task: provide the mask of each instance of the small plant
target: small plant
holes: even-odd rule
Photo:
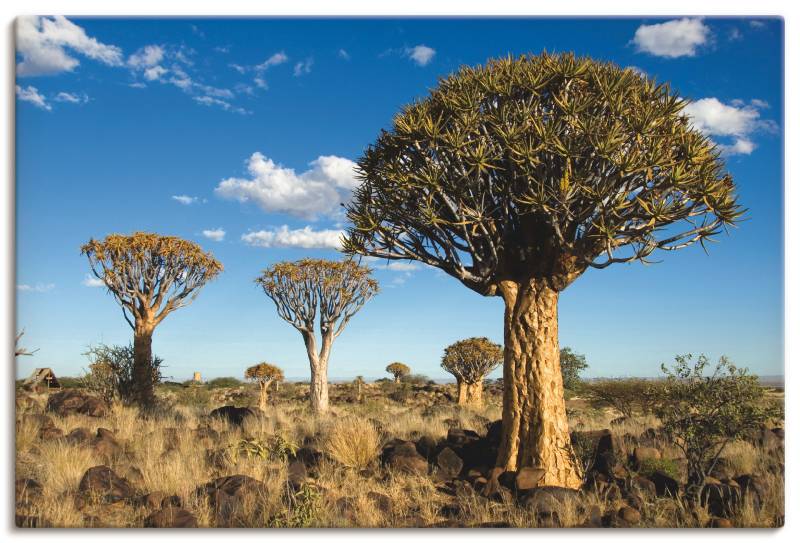
[[[406,375],[410,374],[410,368],[406,365],[400,362],[392,362],[386,367],[386,371],[392,375],[393,375],[395,383],[400,383],[401,379]]]
[[[243,439],[231,446],[231,451],[235,457],[244,456],[249,459],[258,458],[265,460],[269,459],[271,455],[271,452],[268,446],[254,439]]]
[[[208,381],[207,386],[210,388],[231,388],[241,386],[242,382],[238,379],[234,377],[219,377]]]
[[[639,378],[625,378],[623,379],[605,379],[593,381],[582,385],[581,390],[594,407],[611,407],[619,411],[626,417],[632,417],[637,411],[648,412],[651,408],[654,391],[654,385],[652,381]]]
[[[306,483],[301,486],[297,491],[289,494],[289,500],[291,507],[269,521],[269,527],[276,528],[304,528],[312,526],[318,515],[319,505],[321,494],[317,488],[313,485]]]
[[[641,461],[638,468],[638,474],[648,477],[656,472],[662,472],[674,479],[679,480],[681,479],[678,467],[675,461],[671,459],[662,458],[658,459],[654,458],[646,458]]]
[[[593,465],[595,458],[597,449],[595,440],[585,434],[577,432],[571,433],[571,442],[577,461],[585,482],[588,474]]]
[[[329,429],[326,444],[326,452],[339,463],[345,466],[356,469],[365,469],[374,462],[379,453],[381,439],[378,430],[369,420],[353,417],[347,417],[335,420]]]
[[[780,409],[766,400],[764,389],[759,385],[757,376],[749,374],[745,368],[739,369],[723,356],[719,360],[711,373],[707,374],[710,362],[704,354],[695,359],[692,355],[676,356],[674,368],[661,367],[667,378],[659,387],[655,414],[662,421],[663,430],[684,453],[688,461],[689,490],[693,495],[698,496],[705,478],[714,468],[726,445],[758,429],[769,420],[780,416]]]
[[[273,461],[279,461],[285,463],[297,453],[298,446],[284,438],[282,435],[277,434],[272,436],[267,440],[266,445],[268,453],[268,458]]]
[[[84,355],[90,360],[89,371],[82,379],[82,385],[92,392],[100,396],[109,402],[118,399],[126,403],[133,403],[136,399],[136,378],[134,370],[135,359],[133,346],[110,346],[102,344],[90,347]],[[151,359],[150,376],[153,387],[160,382],[163,359],[154,355]]]

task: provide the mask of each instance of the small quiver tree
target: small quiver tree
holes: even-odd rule
[[[734,184],[714,143],[694,127],[682,110],[687,103],[665,85],[619,66],[569,54],[544,54],[492,60],[483,66],[465,67],[441,80],[429,96],[404,107],[357,163],[362,181],[346,208],[350,226],[343,244],[344,252],[388,259],[415,260],[440,269],[481,295],[502,297],[504,304],[504,373],[503,427],[496,464],[500,472],[534,466],[545,471],[541,484],[577,488],[582,483],[571,446],[559,361],[558,302],[560,293],[589,268],[603,269],[615,263],[647,261],[656,250],[671,251],[709,240],[741,217]]]
[[[360,402],[362,398],[362,394],[363,386],[365,382],[363,376],[359,375],[354,379],[353,383],[355,387],[356,391],[356,400]]]
[[[442,360],[441,367],[455,377],[457,384],[458,404],[479,407],[483,402],[483,381],[486,375],[503,362],[503,351],[501,346],[484,337],[476,337],[459,341],[446,348]]]
[[[153,233],[137,232],[130,235],[111,234],[101,241],[92,239],[81,248],[81,253],[87,256],[93,274],[101,280],[120,305],[125,319],[134,332],[133,348],[134,354],[134,388],[132,396],[141,407],[150,407],[154,400],[152,348],[152,336],[156,327],[171,312],[192,302],[199,293],[199,289],[221,272],[224,267],[209,253],[204,252],[200,246],[192,242],[174,236],[163,236]]]
[[[407,375],[409,375],[411,370],[408,366],[400,362],[392,362],[384,369],[394,377],[394,383],[400,383],[401,379]]]
[[[284,375],[281,369],[274,365],[263,362],[245,369],[245,378],[258,383],[260,388],[259,407],[260,411],[266,411],[268,395],[268,388],[273,382],[277,383],[284,379]]]
[[[329,356],[334,339],[341,334],[350,320],[378,291],[378,283],[371,276],[371,270],[351,260],[337,261],[318,259],[305,259],[294,262],[281,262],[265,270],[256,280],[266,294],[275,304],[278,314],[300,332],[305,344],[311,370],[310,398],[312,409],[316,414],[328,411],[329,401],[327,373]],[[316,334],[317,320],[319,324],[319,340]]]

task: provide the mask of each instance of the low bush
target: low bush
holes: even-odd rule
[[[210,388],[216,388],[237,387],[242,385],[242,381],[234,377],[220,377],[209,380],[206,385]]]
[[[632,417],[637,411],[647,415],[652,409],[655,399],[654,381],[638,378],[620,378],[618,379],[602,379],[584,383],[580,388],[581,394],[587,398],[594,407],[612,407],[627,417]]]
[[[648,458],[641,461],[638,467],[638,473],[647,477],[656,472],[662,472],[673,478],[673,479],[680,480],[679,468],[674,460],[662,458],[660,459]]]
[[[326,452],[339,463],[350,468],[361,469],[369,467],[375,460],[379,453],[381,441],[380,435],[373,423],[366,419],[353,417],[345,417],[334,421],[328,430],[325,446]]]

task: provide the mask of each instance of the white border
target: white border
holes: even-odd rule
[[[800,19],[797,2],[731,0],[713,5],[687,0],[675,0],[648,5],[640,0],[533,2],[498,0],[475,2],[451,0],[343,0],[331,1],[295,0],[283,3],[236,0],[196,0],[190,3],[160,0],[115,1],[79,0],[68,2],[29,0],[6,0],[1,5],[4,53],[0,59],[0,77],[6,92],[5,109],[7,122],[1,138],[0,152],[8,185],[2,193],[2,267],[2,345],[5,353],[11,353],[13,344],[14,257],[13,252],[13,160],[14,64],[12,28],[14,16],[25,14],[196,16],[291,16],[331,15],[416,16],[583,16],[780,15],[785,18],[785,193],[786,287],[785,352],[787,389],[794,388],[792,363],[798,350],[798,288],[793,284],[797,274],[798,236],[794,234],[800,221],[793,220],[790,211],[797,208],[797,201],[796,150],[798,109],[798,54],[800,50]],[[270,531],[256,530],[221,532],[211,530],[185,531],[95,530],[13,531],[13,428],[7,426],[6,443],[2,448],[3,486],[0,492],[3,531],[6,536],[34,541],[50,538],[86,539],[105,538],[162,540],[191,537],[204,539],[221,537],[308,540],[321,538],[350,539],[435,539],[477,539],[501,537],[507,539],[553,538],[563,541],[594,539],[669,539],[694,540],[723,537],[743,540],[758,537],[799,540],[800,506],[793,490],[800,487],[794,462],[787,463],[786,482],[787,526],[780,530],[695,531],[691,530],[615,530],[611,531],[583,530],[507,530],[500,533],[481,530],[448,530],[428,531],[382,530]],[[787,458],[797,458],[793,428],[797,419],[798,401],[794,394],[787,394]],[[1,390],[5,422],[13,426],[13,387],[7,383]],[[13,383],[13,362],[9,354],[7,378]]]

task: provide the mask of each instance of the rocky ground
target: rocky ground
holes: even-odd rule
[[[80,389],[46,392],[17,391],[16,427],[16,522],[21,527],[355,527],[773,527],[783,525],[783,428],[766,426],[747,440],[732,442],[708,480],[700,503],[692,503],[685,497],[686,459],[661,433],[656,419],[643,415],[624,419],[611,410],[592,409],[578,398],[567,402],[576,452],[586,469],[585,486],[579,491],[538,486],[540,471],[530,468],[501,476],[499,488],[486,488],[499,439],[500,389],[491,385],[486,392],[486,407],[464,410],[453,405],[454,386],[433,384],[397,386],[387,383],[365,384],[360,394],[353,385],[333,385],[331,415],[312,418],[307,407],[307,385],[285,384],[273,396],[267,413],[257,412],[257,393],[254,387],[160,386],[158,413],[142,416],[135,408],[108,404]]]

